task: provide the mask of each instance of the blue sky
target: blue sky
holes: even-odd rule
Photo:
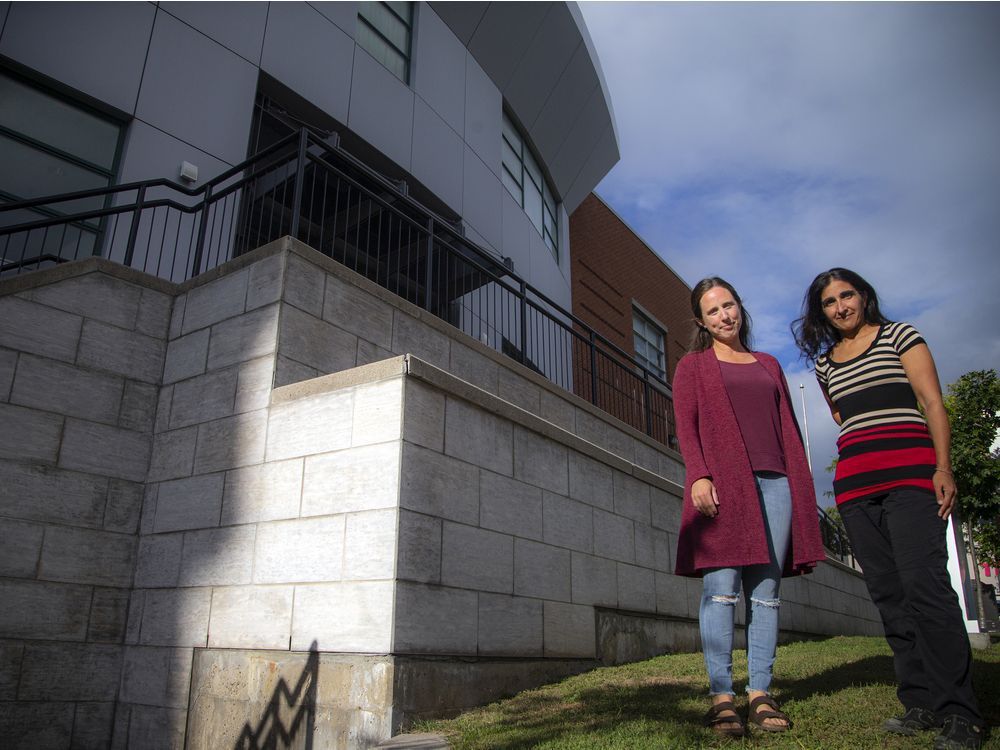
[[[754,318],[757,346],[779,357],[795,396],[804,383],[817,489],[830,488],[822,469],[835,454],[836,429],[809,370],[798,357],[788,330],[811,278],[835,264],[856,270],[874,283],[889,317],[911,321],[926,335],[944,385],[970,370],[1000,367],[1000,47],[1000,3],[622,3],[582,2],[581,7],[606,77],[618,125],[621,159],[596,191],[690,284],[708,275],[722,275],[737,287]]]

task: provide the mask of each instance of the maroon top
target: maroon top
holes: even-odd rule
[[[753,472],[766,471],[786,474],[781,435],[781,427],[778,409],[780,391],[777,384],[758,362],[741,364],[719,361],[724,383],[736,416],[742,438],[747,450]]]
[[[678,363],[673,384],[674,406],[678,436],[686,467],[686,477],[675,569],[677,575],[700,576],[706,569],[768,563],[769,553],[763,518],[749,458],[733,408],[727,395],[718,361],[713,350],[686,354]],[[787,386],[778,361],[767,354],[755,352],[755,357],[779,389],[778,407],[786,469],[792,500],[791,549],[785,563],[785,576],[806,572],[826,557],[820,536],[814,488]],[[719,514],[712,519],[697,512],[691,499],[691,484],[703,477],[711,478],[720,497]]]

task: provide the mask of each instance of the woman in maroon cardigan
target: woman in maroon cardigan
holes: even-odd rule
[[[749,721],[763,731],[786,731],[792,724],[769,695],[778,631],[779,585],[782,576],[807,572],[824,557],[812,480],[787,386],[779,364],[772,356],[751,350],[750,318],[733,286],[716,276],[697,283],[690,299],[697,326],[692,351],[677,364],[673,387],[677,431],[686,468],[685,494],[677,549],[676,574],[704,578],[699,620],[712,703],[704,722],[720,735],[743,736],[746,727],[735,709],[732,679],[732,654],[735,608],[742,588],[745,594],[749,676]]]

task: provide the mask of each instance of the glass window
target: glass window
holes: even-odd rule
[[[554,255],[558,258],[557,210],[554,195],[537,161],[511,119],[504,112],[502,126],[502,180],[509,193],[524,210]]]
[[[404,83],[409,83],[409,64],[412,29],[413,3],[405,2],[358,2],[358,20],[355,38],[359,44]]]
[[[651,372],[666,380],[666,359],[664,342],[665,338],[664,331],[638,310],[633,308],[633,323],[634,347],[637,359]]]

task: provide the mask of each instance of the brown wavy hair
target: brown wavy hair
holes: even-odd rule
[[[707,277],[698,282],[694,287],[691,294],[691,307],[696,323],[695,330],[690,347],[691,351],[699,352],[709,349],[712,345],[712,336],[705,326],[701,324],[702,312],[700,306],[701,298],[711,289],[717,287],[723,288],[730,292],[739,306],[741,314],[741,324],[738,335],[740,342],[745,349],[752,352],[752,320],[739,295],[733,286],[720,277]]]

